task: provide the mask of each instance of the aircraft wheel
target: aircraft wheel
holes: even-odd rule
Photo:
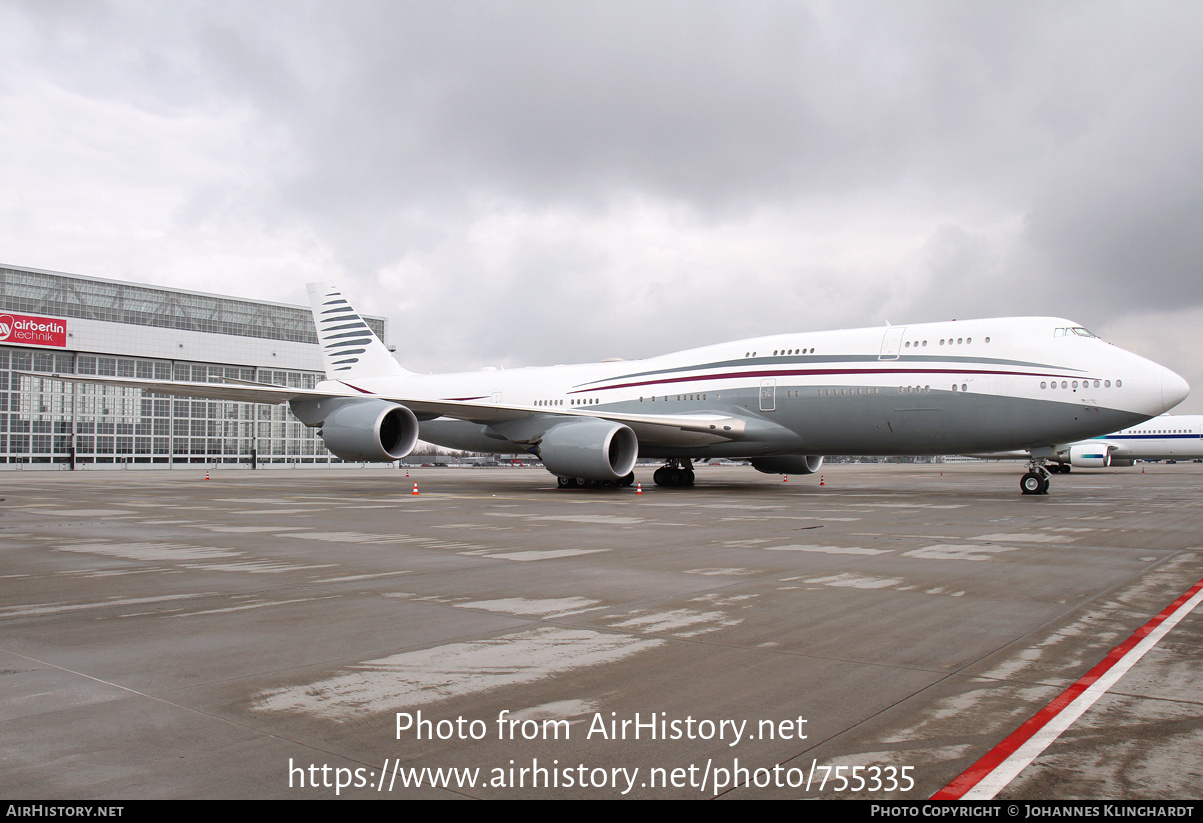
[[[684,485],[684,472],[680,469],[673,468],[669,470],[668,474],[669,478],[669,484],[674,487],[679,487]]]
[[[570,486],[572,482],[572,479],[567,477],[561,476],[557,477],[558,487],[561,488],[566,488]]]
[[[1070,473],[1071,469],[1071,464],[1062,464],[1060,469],[1061,473],[1066,473],[1066,474]]]
[[[571,479],[577,488],[584,488],[588,486],[589,482],[587,479],[580,477]]]
[[[668,486],[669,484],[668,469],[665,467],[661,467],[654,472],[653,481],[660,486]]]
[[[624,487],[628,487],[633,484],[635,480],[635,476],[633,471],[632,471],[618,481],[618,485]]]
[[[682,485],[689,487],[693,487],[695,479],[695,473],[691,470],[685,470],[682,472],[683,476],[683,481]]]
[[[1027,472],[1022,477],[1020,483],[1022,493],[1027,495],[1046,493],[1046,481],[1040,475],[1035,472]]]
[[[1041,477],[1041,487],[1040,494],[1047,495],[1049,492],[1050,484],[1051,486],[1050,479],[1046,476]]]

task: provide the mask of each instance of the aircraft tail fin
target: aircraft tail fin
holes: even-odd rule
[[[363,319],[332,283],[320,282],[307,285],[315,325],[327,378],[333,380],[357,379],[397,376],[411,374],[399,365],[387,348],[371,330]]]

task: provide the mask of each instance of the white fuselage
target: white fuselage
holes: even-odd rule
[[[930,453],[1038,446],[1090,437],[1166,411],[1185,397],[1189,387],[1180,377],[1164,367],[1091,336],[1071,321],[1048,317],[982,319],[868,329],[789,333],[709,346],[642,360],[339,381],[366,393],[522,408],[534,413],[577,412],[638,415],[714,414],[743,416],[788,431],[763,448],[750,439],[704,452],[727,455],[777,453]],[[423,425],[422,437],[451,446],[479,450],[490,444],[463,427]],[[676,454],[669,445],[661,449],[641,434],[641,454]],[[513,445],[494,440],[498,452],[513,450]]]

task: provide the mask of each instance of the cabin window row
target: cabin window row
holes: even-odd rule
[[[815,354],[815,348],[811,347],[809,348],[798,348],[773,350],[772,356],[784,356],[804,354]],[[745,358],[748,358],[757,356],[757,351],[745,351]]]
[[[938,343],[940,346],[970,344],[972,343],[972,337],[939,339]],[[927,340],[920,341],[906,341],[903,348],[913,348],[925,347],[929,344]],[[988,335],[984,340],[985,343],[990,343],[991,339]]]
[[[708,399],[708,394],[687,394],[683,395],[675,395],[675,401],[695,401],[700,400],[704,401]],[[657,402],[658,396],[647,396],[649,397],[640,396],[639,402]],[[663,402],[667,402],[671,399],[669,395],[659,396],[659,399]],[[722,394],[716,394],[716,399],[720,398]]]
[[[817,389],[817,396],[824,397],[853,396],[867,396],[879,394],[880,389],[877,387],[856,387],[852,388],[839,388]],[[795,391],[792,396],[797,397],[800,393]]]
[[[1092,381],[1088,380],[1081,381],[1081,388],[1089,388],[1093,384],[1093,388],[1109,388],[1113,385],[1111,380],[1105,380],[1101,381],[1096,379]],[[1060,389],[1065,389],[1070,388],[1075,389],[1079,388],[1079,381],[1076,380],[1070,381],[1061,380],[1059,384]],[[1058,389],[1058,381],[1042,381],[1040,385],[1040,389]],[[1122,380],[1113,381],[1116,388],[1122,387]]]

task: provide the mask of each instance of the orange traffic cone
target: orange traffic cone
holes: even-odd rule
[[[207,482],[210,478],[209,470],[206,470],[206,475],[205,479]]]
[[[637,495],[641,495],[642,494],[641,483],[637,483],[637,489],[636,493]]]
[[[819,486],[825,486],[824,477],[825,476],[821,475],[820,482]]]
[[[783,482],[788,482],[788,475],[783,475]]]
[[[413,488],[412,496],[418,496],[419,494],[418,485],[415,481]]]

